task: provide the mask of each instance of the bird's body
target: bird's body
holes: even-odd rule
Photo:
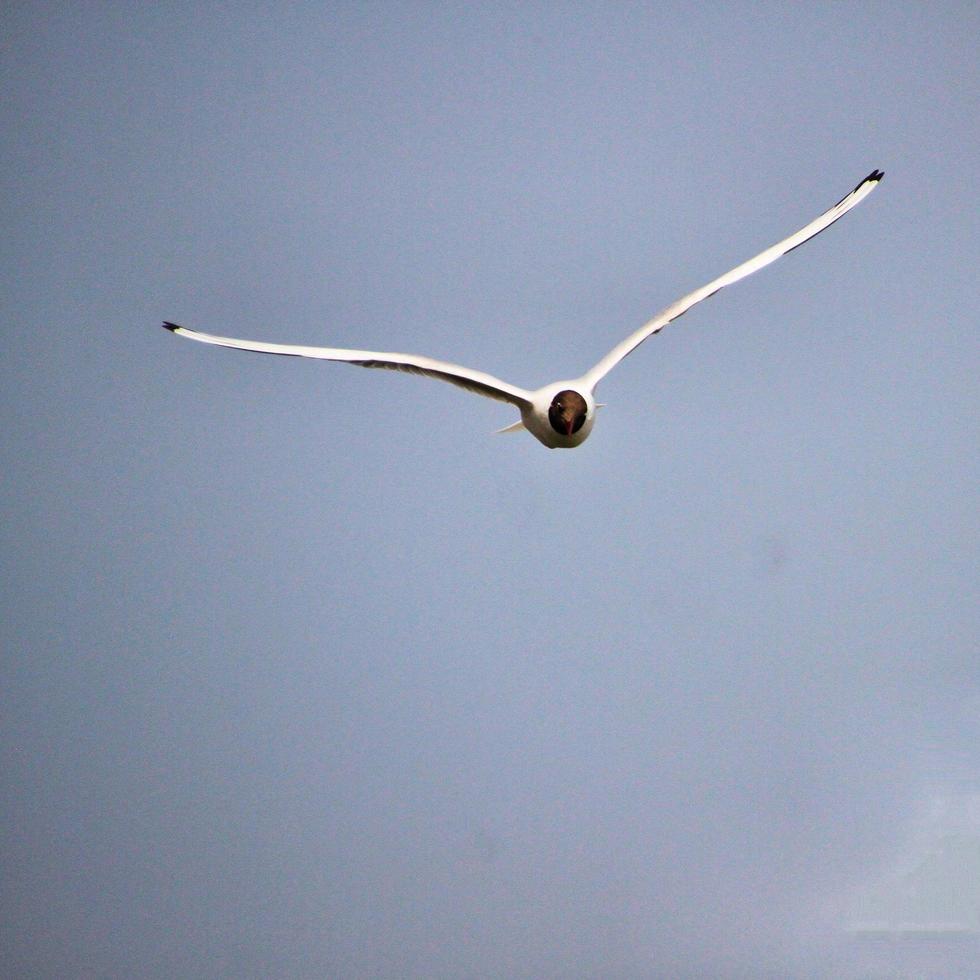
[[[580,379],[552,383],[531,393],[530,407],[522,411],[521,424],[548,448],[573,448],[584,442],[592,430],[595,421],[596,405],[594,395]]]
[[[259,352],[346,362],[366,367],[382,368],[420,374],[449,382],[478,394],[512,404],[519,410],[522,420],[500,431],[527,430],[548,448],[575,448],[587,439],[594,425],[596,412],[595,389],[608,372],[641,343],[701,301],[771,263],[827,228],[868,195],[884,175],[877,169],[832,208],[797,232],[704,286],[681,298],[621,342],[580,378],[550,383],[533,391],[522,389],[485,373],[423,356],[371,351],[280,344],[236,339],[197,332],[167,321],[163,325],[170,331],[205,343]]]

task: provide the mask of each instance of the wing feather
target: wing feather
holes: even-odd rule
[[[364,367],[393,370],[416,374],[444,381],[489,398],[510,403],[521,409],[531,404],[531,393],[502,381],[486,373],[419,355],[346,349],[292,345],[244,340],[197,332],[165,320],[162,326],[174,333],[204,343],[262,353],[312,358],[353,364]]]
[[[669,306],[611,350],[583,377],[593,387],[614,367],[645,340],[682,315],[698,303],[712,296],[726,286],[730,285],[763,268],[804,243],[826,229],[867,196],[883,178],[883,172],[875,170],[834,206],[795,233],[702,287],[686,295]]]

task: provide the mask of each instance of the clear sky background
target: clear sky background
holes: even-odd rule
[[[0,14],[0,267],[2,447],[2,975],[9,977],[786,977],[967,976],[978,955],[980,835],[980,673],[977,656],[978,83],[977,4],[204,4],[12,4]],[[587,444],[573,452],[547,451],[527,434],[495,436],[513,410],[426,379],[199,346],[159,329],[165,317],[202,330],[276,341],[420,352],[480,368],[526,388],[579,373],[664,305],[810,221],[878,166],[887,176],[871,197],[829,231],[765,271],[709,300],[634,353],[599,388],[605,407]],[[948,942],[855,935],[867,928],[959,927]]]

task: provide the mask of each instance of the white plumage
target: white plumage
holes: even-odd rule
[[[699,303],[725,287],[763,268],[824,230],[870,194],[884,176],[876,169],[834,206],[797,232],[719,277],[679,299],[618,344],[595,365],[579,378],[548,384],[532,392],[507,383],[483,372],[418,355],[359,350],[279,344],[236,339],[194,331],[170,322],[164,322],[163,326],[175,333],[204,343],[258,352],[345,362],[362,366],[410,372],[446,381],[481,395],[510,403],[520,411],[522,420],[500,431],[512,431],[524,427],[548,448],[572,448],[583,443],[593,429],[596,408],[595,389],[606,374],[646,339]]]

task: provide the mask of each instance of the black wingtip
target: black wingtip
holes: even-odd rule
[[[161,324],[164,328],[172,332],[176,332],[181,329],[184,329],[180,325],[173,323],[169,321],[165,321]]]
[[[863,180],[858,186],[859,187],[866,183],[872,182],[875,183],[880,182],[883,178],[884,172],[876,169]]]

